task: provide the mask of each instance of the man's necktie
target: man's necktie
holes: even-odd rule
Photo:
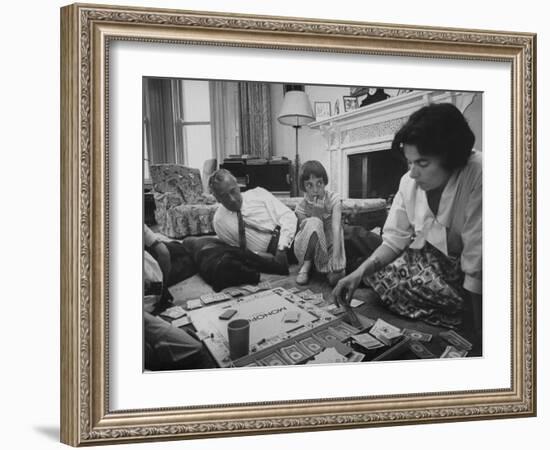
[[[246,250],[246,241],[245,226],[241,210],[237,211],[238,225],[239,241],[239,245],[242,250]]]

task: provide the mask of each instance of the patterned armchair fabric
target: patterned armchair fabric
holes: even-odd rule
[[[190,168],[177,164],[158,164],[150,166],[150,171],[153,184],[153,192],[155,204],[155,219],[159,227],[159,231],[170,238],[181,238],[188,235],[198,235],[214,233],[212,222],[213,216],[217,207],[215,199],[212,195],[204,193],[199,169]]]

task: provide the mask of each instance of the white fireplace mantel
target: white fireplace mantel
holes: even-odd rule
[[[326,150],[330,153],[329,158],[330,188],[339,192],[346,198],[349,194],[349,180],[348,156],[358,154],[390,149],[395,134],[413,112],[430,103],[438,103],[447,102],[455,104],[462,112],[473,102],[476,93],[445,92],[439,91],[412,91],[412,92],[394,97],[338,115],[310,123],[309,128],[318,129],[326,140]]]

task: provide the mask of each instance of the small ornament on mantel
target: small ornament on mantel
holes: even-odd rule
[[[335,109],[335,115],[336,115],[340,114],[340,107],[339,100],[338,98],[335,102],[334,111]]]

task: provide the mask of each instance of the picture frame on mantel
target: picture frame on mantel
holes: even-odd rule
[[[317,121],[322,120],[328,118],[332,115],[331,112],[331,102],[323,101],[316,101],[318,102],[314,102],[314,106],[315,120]]]
[[[75,446],[243,435],[534,416],[536,412],[536,180],[536,36],[530,33],[421,27],[221,13],[75,4],[61,8],[61,426],[61,442]],[[145,76],[242,80],[287,81],[283,71],[290,52],[298,83],[355,86],[386,86],[447,91],[477,91],[484,95],[483,161],[484,196],[483,357],[440,360],[297,367],[144,373],[142,345],[143,232],[142,81]],[[327,139],[329,156],[347,142],[324,120],[310,124]],[[397,70],[404,58],[418,70]],[[367,106],[374,116],[385,101]],[[303,63],[296,56],[307,53]]]
[[[358,101],[357,97],[353,96],[343,96],[344,113],[345,112],[347,112],[352,111],[358,108]]]

